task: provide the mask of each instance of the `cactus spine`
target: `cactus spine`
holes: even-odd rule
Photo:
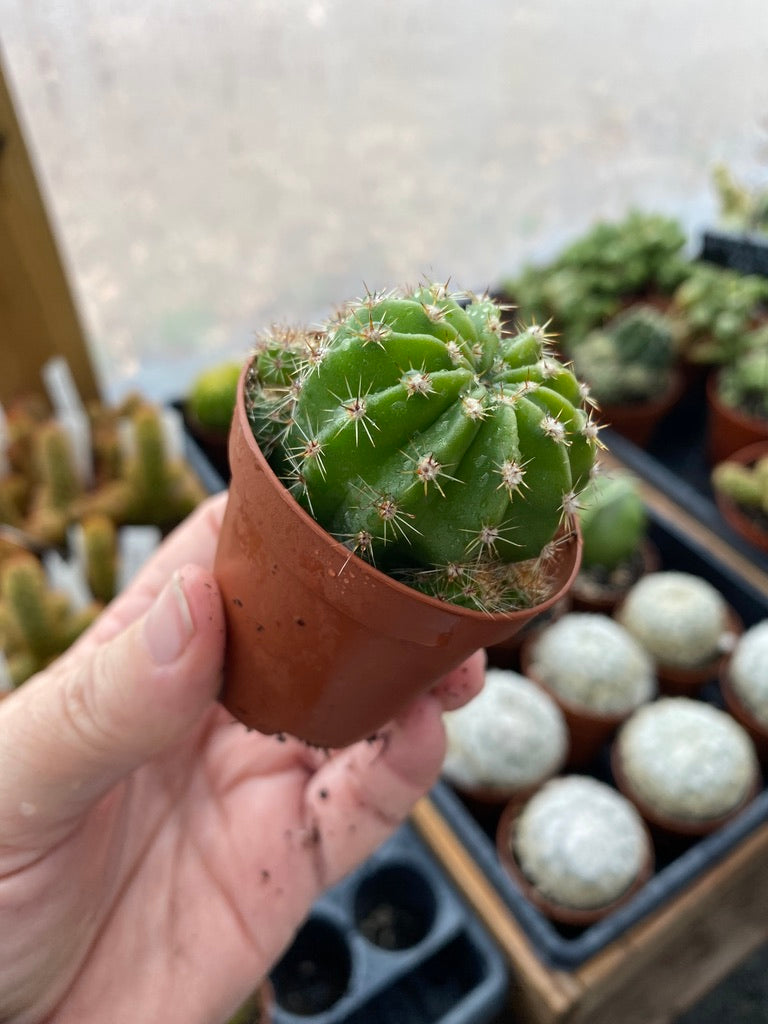
[[[299,501],[328,532],[386,571],[427,570],[432,582],[438,574],[438,596],[486,607],[470,594],[480,574],[538,557],[575,510],[577,494],[589,478],[597,442],[597,428],[585,407],[586,395],[571,372],[553,357],[544,331],[535,325],[508,337],[502,336],[500,307],[488,298],[449,294],[446,286],[434,284],[398,293],[370,294],[348,305],[323,330],[275,332],[260,343],[247,380],[246,401],[253,432],[273,465]],[[508,604],[508,582],[495,575],[493,606]]]

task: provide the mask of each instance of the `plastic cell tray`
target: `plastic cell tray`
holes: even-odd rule
[[[480,923],[469,910],[413,827],[407,823],[353,874],[322,896],[270,977],[275,991],[274,1024],[459,1024],[486,1024],[499,1013],[506,999],[508,980],[505,960]]]
[[[768,820],[768,789],[764,788],[740,815],[709,836],[689,841],[655,840],[656,871],[649,881],[630,901],[602,920],[585,928],[565,928],[550,921],[525,897],[502,866],[497,856],[494,838],[495,819],[479,821],[455,792],[445,783],[440,783],[432,792],[433,801],[464,846],[477,862],[528,936],[542,961],[554,967],[572,970],[599,952],[633,925],[667,902],[731,850],[747,835]],[[659,546],[663,568],[690,572],[708,579],[732,605],[748,626],[768,616],[768,601],[726,564],[713,558],[707,550],[693,542],[673,523],[652,516],[651,539]],[[580,771],[611,783],[609,748],[607,744],[591,766]],[[723,707],[718,685],[711,683],[700,692],[699,698]]]

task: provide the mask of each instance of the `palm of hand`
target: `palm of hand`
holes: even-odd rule
[[[152,758],[118,750],[98,780],[63,772],[52,796],[42,782],[33,802],[17,799],[25,789],[0,785],[0,935],[10,936],[9,951],[0,961],[0,1019],[16,1022],[97,1020],[223,1021],[256,985],[288,943],[317,894],[349,870],[390,833],[438,772],[444,746],[439,712],[466,699],[478,688],[480,663],[449,676],[434,695],[423,697],[376,739],[331,755],[295,741],[249,733],[213,702],[217,681],[200,684],[208,691],[201,712],[189,711],[194,723]],[[111,607],[91,632],[49,671],[58,679],[82,676],[78,662],[96,651],[144,613],[170,572],[193,556],[203,566],[211,564],[222,504],[212,505],[170,543],[133,589]],[[38,718],[50,717],[50,681],[40,677],[1,706],[22,753]],[[185,592],[215,609],[206,643],[221,648],[220,605],[209,575],[202,570],[185,571]],[[78,727],[74,730],[88,746],[86,762],[108,758],[110,734],[105,728],[96,738]],[[40,780],[36,747],[15,773],[17,781]],[[9,761],[0,744],[0,774]],[[209,659],[217,672],[221,652]]]

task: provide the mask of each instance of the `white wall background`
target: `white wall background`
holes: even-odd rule
[[[157,398],[178,396],[200,366],[247,349],[252,331],[274,320],[319,319],[338,301],[370,287],[384,287],[432,273],[471,288],[492,284],[528,259],[545,257],[595,218],[621,216],[632,204],[677,215],[694,237],[716,214],[709,176],[714,160],[725,159],[738,174],[755,181],[768,179],[768,0],[360,0],[0,0],[1,42],[107,395],[115,397],[137,382]]]

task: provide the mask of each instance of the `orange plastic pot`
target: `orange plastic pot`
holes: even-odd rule
[[[650,441],[659,423],[680,399],[684,390],[684,381],[682,373],[675,369],[665,390],[659,397],[645,402],[629,403],[613,405],[609,404],[601,404],[601,420],[607,425],[639,447],[645,447]]]
[[[757,521],[750,516],[748,512],[726,495],[715,490],[714,495],[717,506],[721,514],[732,529],[762,551],[768,551],[768,530],[762,528]],[[759,460],[768,455],[768,439],[751,444],[732,453],[728,457],[727,461],[750,467]]]
[[[372,734],[476,650],[505,640],[558,600],[571,584],[580,564],[581,540],[577,532],[562,541],[554,571],[550,599],[531,609],[507,614],[486,614],[430,598],[386,576],[333,539],[302,509],[272,472],[250,430],[243,399],[245,367],[240,379],[229,445],[232,479],[214,569],[223,596],[227,634],[222,702],[237,719],[264,733],[287,733],[322,747],[339,747]]]
[[[707,430],[707,450],[710,463],[714,465],[727,459],[739,450],[756,443],[768,441],[768,420],[746,415],[740,411],[722,402],[718,394],[718,374],[714,372],[708,376],[706,388],[708,417]]]

